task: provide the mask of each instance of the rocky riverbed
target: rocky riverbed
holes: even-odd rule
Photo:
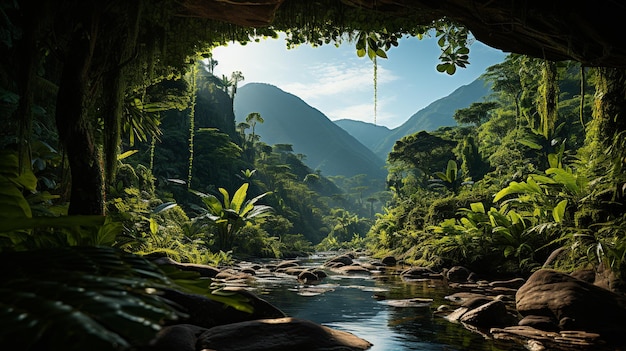
[[[527,279],[519,278],[507,280],[482,280],[464,267],[451,267],[440,272],[424,267],[406,267],[392,257],[376,260],[349,252],[331,256],[318,266],[302,265],[298,259],[263,263],[241,262],[229,267],[214,267],[180,263],[167,259],[157,259],[155,263],[198,273],[203,277],[210,278],[214,287],[220,289],[221,294],[242,297],[253,307],[253,312],[242,311],[202,296],[173,291],[167,292],[166,297],[179,304],[189,317],[164,328],[154,340],[152,350],[172,350],[172,344],[180,351],[209,349],[214,350],[321,350],[331,349],[352,350],[368,350],[372,345],[369,341],[353,334],[289,316],[251,291],[255,281],[291,280],[299,284],[298,294],[318,295],[333,287],[324,282],[333,274],[362,276],[395,275],[406,281],[435,281],[448,286],[451,292],[446,298],[446,303],[434,305],[432,300],[417,296],[405,299],[391,299],[382,292],[372,292],[372,298],[394,307],[407,307],[424,306],[431,309],[433,315],[464,327],[489,339],[506,340],[533,351],[548,350],[619,350],[626,349],[621,335],[626,328],[626,298],[594,283],[595,274],[585,271],[568,274],[549,269],[539,270]]]

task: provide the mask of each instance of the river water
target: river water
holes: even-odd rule
[[[518,344],[510,341],[494,340],[477,332],[469,331],[460,324],[451,322],[436,312],[438,306],[451,304],[445,297],[453,293],[441,280],[435,279],[416,281],[405,281],[396,274],[381,274],[353,276],[339,275],[327,271],[330,275],[317,284],[311,285],[301,285],[294,276],[259,275],[251,285],[253,292],[274,305],[290,316],[309,320],[336,329],[346,331],[367,340],[374,345],[368,351],[401,351],[405,350],[442,351],[522,351],[527,349]],[[317,255],[299,260],[302,266],[320,267],[329,256]],[[418,299],[411,307],[394,307],[393,300]]]

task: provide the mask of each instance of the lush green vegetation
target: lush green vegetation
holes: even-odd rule
[[[621,141],[606,150],[594,150],[589,141],[594,133],[594,123],[591,118],[599,72],[569,63],[556,64],[511,54],[503,63],[490,67],[484,76],[493,83],[495,93],[492,101],[477,103],[454,113],[461,126],[454,128],[442,128],[433,133],[420,132],[398,140],[389,156],[389,185],[395,195],[368,234],[369,247],[380,255],[395,253],[410,263],[440,268],[460,264],[481,273],[495,275],[525,275],[540,267],[550,258],[551,265],[567,270],[584,267],[605,268],[619,275],[623,272],[625,261],[623,198],[624,174]]]
[[[289,146],[261,144],[253,126],[272,116],[251,115],[246,124],[235,125],[231,107],[242,73],[220,78],[213,76],[209,49],[232,40],[246,42],[285,31],[290,45],[355,41],[355,53],[377,59],[403,35],[423,36],[433,29],[442,49],[440,71],[451,74],[468,63],[468,30],[442,19],[424,27],[408,20],[331,1],[295,1],[277,14],[275,25],[256,29],[180,15],[179,1],[8,2],[0,7],[1,27],[0,116],[3,129],[0,139],[0,259],[5,267],[0,288],[2,339],[29,341],[22,348],[131,349],[144,345],[165,321],[176,317],[175,309],[152,292],[171,287],[198,292],[245,310],[246,302],[209,293],[210,281],[157,269],[147,258],[164,255],[185,262],[221,265],[239,257],[290,257],[322,249],[367,247],[378,255],[393,253],[411,263],[442,267],[460,263],[480,272],[524,274],[540,266],[556,249],[566,249],[555,261],[563,269],[589,264],[608,268],[621,275],[626,251],[624,207],[625,162],[624,71],[604,68],[586,69],[513,55],[486,73],[498,93],[488,105],[476,105],[455,115],[464,126],[408,136],[398,142],[389,157],[389,187],[394,196],[388,203],[384,194],[363,198],[361,179],[331,179],[308,168]],[[374,203],[387,203],[374,222]]]

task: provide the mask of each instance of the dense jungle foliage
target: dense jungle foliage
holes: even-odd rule
[[[152,257],[166,256],[182,262],[223,265],[243,257],[291,257],[319,250],[368,248],[374,256],[393,254],[409,263],[437,267],[462,264],[480,273],[525,275],[547,262],[566,270],[586,266],[607,269],[623,279],[626,245],[624,200],[626,159],[623,70],[582,67],[512,55],[485,73],[496,93],[493,99],[456,112],[460,126],[406,136],[396,144],[388,159],[388,189],[368,189],[362,178],[330,179],[306,166],[290,145],[264,145],[255,133],[255,125],[272,116],[249,115],[246,123],[235,125],[231,107],[242,72],[226,77],[212,76],[211,48],[233,41],[246,42],[285,31],[289,45],[352,42],[357,55],[367,56],[375,63],[404,35],[421,37],[433,32],[442,48],[440,71],[451,74],[468,64],[470,36],[467,29],[443,19],[424,27],[404,19],[330,2],[321,11],[316,2],[291,2],[270,27],[248,28],[212,20],[178,15],[178,1],[161,0],[156,2],[128,1],[13,1],[0,5],[0,120],[0,261],[3,265],[0,312],[0,338],[20,339],[24,350],[44,345],[67,349],[131,349],[145,344],[165,321],[176,318],[177,311],[155,293],[169,287],[200,293],[245,311],[251,307],[235,295],[214,292],[209,281],[191,273],[162,271],[149,262]]]
[[[584,267],[607,269],[619,274],[623,271],[625,250],[623,204],[623,152],[613,147],[600,154],[593,153],[594,123],[591,118],[598,80],[596,71],[570,63],[553,63],[510,54],[503,63],[488,68],[483,77],[493,83],[494,98],[457,111],[454,116],[460,125],[454,128],[442,128],[433,133],[420,132],[398,140],[389,156],[389,185],[395,195],[368,234],[368,242],[372,251],[398,254],[413,264],[442,268],[459,263],[485,275],[526,275],[546,264],[566,271]]]

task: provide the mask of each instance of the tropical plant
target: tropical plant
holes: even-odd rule
[[[265,205],[257,205],[256,203],[271,192],[266,192],[251,199],[246,200],[249,183],[243,183],[231,198],[227,190],[223,188],[218,188],[223,197],[223,201],[220,201],[216,196],[193,190],[191,192],[200,197],[205,206],[206,213],[200,216],[195,218],[195,220],[208,219],[215,227],[217,231],[216,244],[217,248],[225,250],[230,250],[233,246],[236,236],[245,225],[248,222],[271,215],[273,211],[272,207]]]
[[[434,188],[443,187],[447,188],[455,194],[459,194],[458,193],[462,185],[467,185],[472,183],[470,182],[464,182],[462,176],[460,168],[459,170],[455,160],[449,160],[446,168],[445,172],[435,172],[434,174],[437,178],[430,180],[430,186]]]
[[[127,350],[147,345],[165,320],[176,320],[180,316],[175,307],[156,293],[166,288],[172,288],[175,284],[154,266],[143,258],[110,248],[98,247],[67,247],[63,248],[6,253],[0,255],[1,264],[11,265],[14,269],[3,270],[1,277],[3,282],[0,292],[1,300],[0,339],[18,343],[23,350],[50,349],[83,350],[87,348],[94,350]]]
[[[0,289],[0,339],[9,342],[18,343],[23,350],[79,350],[90,349],[96,351],[144,349],[165,324],[185,316],[176,304],[160,296],[163,291],[173,289],[201,295],[244,312],[252,312],[253,308],[246,297],[235,292],[224,294],[218,289],[210,291],[211,279],[201,278],[197,272],[182,271],[172,267],[156,266],[143,257],[109,247],[79,246],[1,253],[0,264],[15,268],[3,270],[0,274],[3,283]]]
[[[511,210],[491,208],[487,212],[482,202],[470,204],[469,208],[460,209],[458,213],[464,216],[459,219],[449,218],[437,225],[430,226],[426,229],[437,236],[427,244],[433,247],[431,254],[439,256],[445,262],[460,264],[464,264],[470,267],[493,273],[527,273],[540,265],[535,260],[535,251],[547,244],[547,240],[534,236],[528,227],[532,221]],[[489,261],[493,264],[489,267],[480,267],[482,263]],[[516,259],[512,263],[511,258]]]

